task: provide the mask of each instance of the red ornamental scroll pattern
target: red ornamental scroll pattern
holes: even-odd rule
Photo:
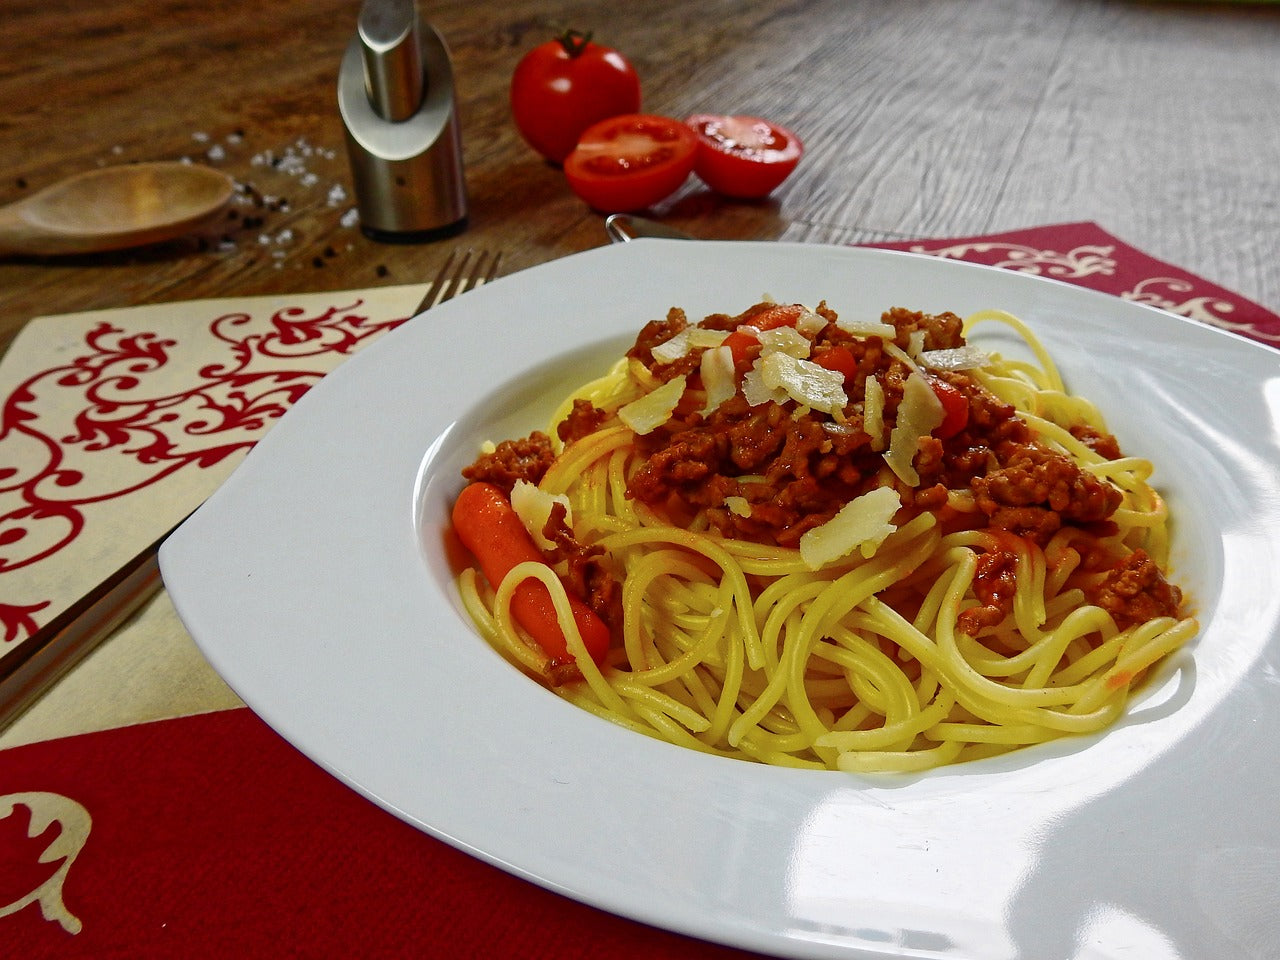
[[[1114,257],[1115,247],[1110,245],[1082,245],[1069,250],[1064,253],[1017,243],[984,241],[955,244],[938,248],[916,245],[909,247],[911,252],[929,254],[942,258],[976,261],[1003,268],[1061,279],[1075,280],[1097,274],[1107,276],[1114,275],[1117,265]]]
[[[65,364],[32,374],[11,391],[0,410],[0,574],[35,564],[63,550],[84,532],[86,511],[95,504],[128,496],[181,470],[207,469],[244,452],[339,360],[405,319],[375,321],[357,312],[364,303],[362,299],[316,311],[294,306],[281,308],[265,318],[241,311],[212,318],[197,348],[152,330],[129,331],[103,321],[85,335],[85,352]],[[0,599],[0,635],[5,643],[32,634],[36,628],[35,615],[50,603],[7,604]],[[110,467],[84,470],[86,462],[102,463],[101,457],[116,458]],[[209,334],[224,354],[209,362]]]
[[[941,245],[914,243],[885,245],[945,259],[963,260],[1067,281],[1110,293],[1124,299],[1155,307],[1263,342],[1280,346],[1280,334],[1274,314],[1249,304],[1192,275],[1169,276],[1169,267],[1120,242],[1090,223],[1066,225],[1060,229],[1080,237],[1088,234],[1096,241],[1050,247],[1032,242],[1033,236],[1044,232],[1044,228],[1021,232],[1021,239],[979,238],[947,242]],[[1247,317],[1240,316],[1242,304]]]

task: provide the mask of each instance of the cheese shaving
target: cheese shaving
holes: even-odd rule
[[[926,334],[924,330],[915,330],[910,333],[908,337],[908,354],[913,357],[918,359],[924,348]]]
[[[696,327],[687,327],[668,340],[652,348],[651,353],[656,362],[663,363],[671,363],[684,357],[697,348],[708,348],[720,346],[728,335],[726,331],[713,330]]]
[[[842,316],[835,321],[838,328],[851,335],[862,339],[876,337],[892,341],[896,338],[897,332],[896,328],[879,320],[848,318]]]
[[[859,550],[864,558],[872,557],[880,545],[896,528],[891,521],[901,506],[900,495],[891,487],[879,487],[849,502],[833,517],[824,524],[806,531],[800,538],[799,549],[803,562],[813,571]]]
[[[741,390],[743,396],[750,406],[755,407],[771,401],[781,404],[787,402],[789,397],[786,391],[780,388],[768,386],[765,381],[760,366],[760,360],[744,375]]]
[[[843,410],[848,401],[843,386],[845,377],[841,373],[827,369],[807,360],[796,358],[784,353],[773,353],[758,358],[752,370],[759,370],[763,385],[772,390],[781,390],[796,402],[831,415]]]
[[[919,372],[919,366],[913,357],[892,342],[886,342],[883,348],[885,353],[889,356],[901,362],[913,372]]]
[[[786,326],[757,332],[757,338],[762,345],[762,354],[783,353],[798,359],[808,359],[811,349],[811,341],[794,328]]]
[[[828,322],[825,318],[813,311],[805,308],[796,322],[795,329],[804,336],[812,338],[824,330]]]
[[[982,368],[990,364],[991,356],[985,351],[969,345],[959,347],[925,351],[920,354],[919,359],[922,364],[932,369],[943,371],[957,371]]]
[[[686,377],[680,375],[641,397],[619,408],[618,418],[638,435],[647,434],[667,421],[683,396],[686,386]]]
[[[906,381],[902,399],[898,406],[896,422],[890,434],[889,450],[884,454],[885,461],[901,481],[912,487],[918,486],[919,476],[914,466],[914,459],[919,450],[920,440],[929,435],[944,420],[944,411],[940,401],[926,380],[919,373],[913,372]]]
[[[735,369],[732,351],[729,347],[720,346],[705,350],[701,357],[700,374],[706,393],[706,400],[701,413],[706,417],[736,393]]]
[[[864,430],[871,441],[871,450],[879,452],[886,448],[886,434],[884,416],[884,390],[879,380],[873,376],[868,376],[865,384],[863,418]]]
[[[544,536],[543,531],[556,503],[562,504],[566,509],[565,524],[572,528],[572,514],[568,498],[565,494],[553,495],[525,480],[517,479],[511,492],[510,501],[513,509],[539,549],[548,550],[554,548],[554,543]]]

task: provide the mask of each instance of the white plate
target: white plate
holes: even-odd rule
[[[502,279],[429,312],[357,355],[308,393],[162,551],[163,576],[183,619],[213,665],[268,723],[335,775],[406,821],[518,875],[609,911],[710,940],[785,956],[1002,958],[1274,956],[1280,937],[1280,669],[1280,363],[1266,347],[1145,307],[1037,277],[906,254],[820,246],[647,240],[588,252]],[[701,755],[626,732],[560,701],[502,662],[464,622],[441,544],[450,502],[480,439],[514,436],[543,425],[552,403],[619,354],[643,324],[679,304],[692,315],[743,309],[764,295],[811,303],[823,297],[842,314],[876,314],[893,304],[929,311],[1004,307],[1029,321],[1054,353],[1072,389],[1096,400],[1127,451],[1151,457],[1176,517],[1175,568],[1206,628],[1167,668],[1120,724],[1100,737],[1065,741],[906,779],[776,769]]]

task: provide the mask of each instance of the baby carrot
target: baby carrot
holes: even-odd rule
[[[492,484],[475,482],[465,487],[455,502],[452,514],[453,525],[460,540],[476,559],[484,576],[495,589],[515,566],[525,561],[546,562],[503,492]],[[545,585],[534,578],[520,583],[512,594],[511,609],[516,621],[529,633],[551,660],[552,674],[560,667],[573,663],[549,593]],[[577,597],[568,596],[570,607],[587,651],[595,662],[602,663],[610,644],[610,632],[606,623]]]

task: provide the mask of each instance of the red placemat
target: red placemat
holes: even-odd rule
[[[27,957],[382,956],[573,958],[732,958],[750,955],[667,933],[584,906],[486,865],[400,822],[347,788],[294,750],[247,710],[239,709],[143,724],[0,751],[0,939],[7,955]],[[979,237],[876,245],[1039,273],[1170,310],[1272,345],[1280,344],[1280,315],[1136,250],[1088,222]]]
[[[682,958],[716,960],[750,956],[627,921],[553,894],[463,854],[387,814],[312,764],[245,708],[17,747],[0,754],[0,942],[10,957],[469,957],[573,960]],[[4,913],[37,890],[36,899],[6,917]],[[40,853],[62,844],[45,863]]]

